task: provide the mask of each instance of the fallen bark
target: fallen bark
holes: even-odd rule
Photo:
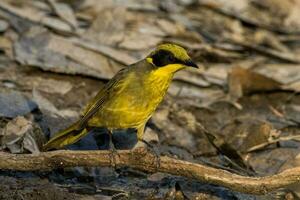
[[[127,150],[118,151],[118,155],[114,155],[116,167],[127,166],[140,170],[150,172],[162,172],[194,179],[201,181],[226,187],[233,190],[245,193],[254,194],[264,194],[277,189],[285,187],[292,184],[300,184],[300,167],[298,167],[287,170],[275,175],[263,177],[250,177],[242,176],[225,171],[226,170],[217,169],[199,164],[189,162],[172,158],[165,156],[161,157],[159,167],[156,163],[157,161],[156,156],[140,148],[133,151]],[[60,168],[80,166],[93,167],[98,166],[105,167],[112,166],[111,159],[112,155],[110,151],[76,151],[60,150],[58,151],[45,152],[38,154],[12,154],[4,152],[0,152],[0,169],[5,170],[18,170],[23,171],[46,170],[51,170],[56,168]]]

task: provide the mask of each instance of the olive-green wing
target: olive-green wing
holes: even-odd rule
[[[97,95],[93,98],[91,102],[85,109],[83,113],[83,117],[79,120],[79,129],[83,128],[91,117],[97,112],[100,110],[104,102],[108,101],[112,96],[112,94],[117,93],[123,90],[129,82],[128,83],[127,78],[131,72],[130,67],[128,67],[121,70],[105,85],[103,89],[99,91]]]
[[[55,134],[56,135],[50,139],[43,147],[44,150],[55,149],[74,143],[83,137],[88,133],[88,129],[86,127],[88,120],[97,112],[102,109],[104,102],[111,100],[112,97],[125,89],[131,81],[130,77],[132,76],[133,71],[130,67],[120,70],[103,88],[93,99],[88,105],[85,110],[82,118],[70,126],[66,129],[59,132]]]

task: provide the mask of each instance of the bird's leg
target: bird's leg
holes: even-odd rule
[[[145,126],[144,124],[142,127],[141,125],[141,127],[137,129],[137,136],[139,141],[143,142],[147,146],[147,150],[151,152],[151,154],[155,155],[155,160],[156,168],[158,169],[160,166],[160,153],[157,147],[158,146],[153,145],[147,141],[144,140],[143,137]]]
[[[113,143],[112,136],[113,133],[112,130],[108,129],[109,139],[109,150],[111,151],[110,158],[111,165],[115,168],[116,166],[116,156],[119,156],[117,151]]]

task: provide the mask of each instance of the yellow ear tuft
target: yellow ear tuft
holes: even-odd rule
[[[153,58],[149,57],[147,57],[146,60],[147,62],[153,65],[154,65],[153,62]]]

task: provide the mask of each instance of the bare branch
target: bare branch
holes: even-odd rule
[[[134,150],[126,150],[118,151],[118,156],[115,156],[115,164],[118,166],[128,166],[140,170],[150,172],[155,172],[157,171],[185,177],[226,187],[233,190],[245,193],[254,194],[264,194],[277,189],[285,187],[292,184],[300,183],[300,167],[298,167],[287,170],[275,175],[263,177],[247,177],[234,174],[223,170],[205,166],[200,164],[193,163],[164,156],[160,160],[160,166],[157,168],[155,156],[141,148]],[[40,170],[49,170],[57,168],[73,167],[78,166],[94,167],[97,166],[111,166],[111,151],[76,151],[60,150],[58,151],[44,152],[36,155],[32,154],[13,154],[2,152],[0,152],[0,169],[11,170],[29,171]]]

